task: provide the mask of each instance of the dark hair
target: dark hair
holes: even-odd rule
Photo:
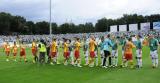
[[[132,41],[132,37],[131,39],[129,36],[128,41]]]
[[[110,38],[110,34],[108,34],[107,37]]]

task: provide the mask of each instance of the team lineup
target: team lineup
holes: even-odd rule
[[[94,67],[95,66],[101,66],[102,68],[115,67],[119,66],[123,67],[136,68],[141,68],[143,67],[142,60],[142,47],[147,45],[150,49],[150,55],[153,69],[158,67],[158,52],[159,40],[153,34],[149,34],[142,38],[142,36],[140,35],[132,35],[129,37],[124,36],[119,37],[112,34],[107,34],[102,36],[96,37],[94,35],[79,37],[75,37],[71,39],[67,38],[62,38],[62,40],[60,40],[54,37],[52,37],[51,41],[47,41],[41,38],[38,42],[36,39],[33,39],[31,47],[27,47],[25,43],[22,40],[18,45],[16,41],[12,46],[11,46],[8,41],[4,41],[3,48],[6,55],[6,62],[10,61],[10,60],[13,55],[13,60],[17,62],[17,56],[20,55],[20,61],[25,60],[23,61],[28,62],[27,57],[26,48],[31,48],[31,50],[33,57],[33,63],[38,63],[42,64],[47,63],[52,65],[59,64],[61,63],[58,59],[59,56],[63,56],[64,58],[63,64],[66,65],[72,64],[73,66],[82,67],[81,60],[82,62],[82,56],[86,57],[85,58],[85,62],[84,66]],[[118,51],[118,46],[122,46],[122,56],[119,56]],[[133,54],[132,49],[136,49],[136,56],[133,56]],[[122,58],[121,64],[118,64],[118,57]],[[82,48],[83,54],[80,53],[80,52]],[[136,60],[136,62],[133,61],[134,57]],[[102,57],[99,60],[98,57]],[[46,54],[47,56],[47,61],[46,58]],[[62,49],[62,51],[59,50]]]

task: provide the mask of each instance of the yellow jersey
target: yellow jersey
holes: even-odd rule
[[[51,52],[56,52],[57,50],[57,44],[54,40],[51,45]]]
[[[94,40],[91,39],[89,43],[89,47],[90,51],[91,52],[95,50],[95,45],[96,45]]]
[[[81,46],[80,42],[76,41],[78,42],[75,42],[75,51],[79,51]]]
[[[13,53],[17,53],[18,52],[18,48],[15,44],[13,47]]]
[[[125,54],[132,54],[132,49],[136,47],[132,42],[128,41],[125,46],[125,51],[124,49]]]
[[[32,42],[32,49],[36,49],[36,47],[37,47],[35,42]]]
[[[69,50],[68,45],[65,41],[64,46],[64,52],[68,52]]]

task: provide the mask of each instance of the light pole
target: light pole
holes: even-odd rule
[[[51,18],[52,17],[51,13],[52,15],[51,11],[52,13],[51,9],[52,5],[52,1],[50,0],[50,12],[49,10],[50,14],[50,25],[49,27],[50,31],[50,35],[52,35],[52,22],[51,24],[52,19]]]

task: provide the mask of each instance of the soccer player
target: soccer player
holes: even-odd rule
[[[75,46],[74,55],[74,65],[76,66],[77,65],[79,67],[83,67],[79,64],[81,63],[80,60],[81,60],[80,57],[80,46],[81,48],[80,39],[78,38],[76,38]]]
[[[9,59],[10,51],[10,46],[8,42],[7,42],[4,48],[5,48],[6,58],[7,58],[6,60],[8,63]]]
[[[39,49],[39,60],[40,64],[44,64],[45,62],[45,55],[47,51],[46,47],[46,43],[42,38],[40,41],[40,44],[38,45]]]
[[[110,35],[109,33],[104,41],[104,49],[103,47],[104,52],[104,56],[103,63],[102,67],[105,68],[107,68],[108,64],[108,57],[111,56],[110,49],[108,48],[113,46],[113,45],[110,39]],[[106,62],[107,62],[107,63],[106,64]]]
[[[89,56],[88,58],[89,54],[89,40],[86,38],[84,38],[84,42],[83,49],[85,57],[85,65],[88,65],[89,63]]]
[[[33,40],[32,45],[32,51],[33,59],[33,63],[37,62],[38,61],[37,50],[38,52],[37,44],[35,40]]]
[[[14,44],[12,48],[13,57],[14,61],[16,61],[17,51],[18,53],[18,48],[16,44],[16,42],[14,42]]]
[[[142,66],[142,43],[140,39],[141,37],[139,34],[137,37],[137,41],[135,41],[136,49],[136,56],[137,64],[137,68],[141,68]]]
[[[92,34],[90,40],[89,44],[90,56],[89,67],[94,67],[94,64],[95,52],[94,53],[95,49],[96,43],[93,35]]]
[[[27,62],[26,55],[26,47],[23,42],[23,40],[20,46],[20,61],[21,61],[23,57],[24,59],[24,61]]]
[[[149,37],[149,42],[150,54],[152,61],[152,67],[154,68],[158,67],[158,54],[157,49],[158,51],[158,40],[153,37],[155,36],[151,34]]]
[[[124,34],[121,38],[121,42],[120,40],[122,47],[122,62],[121,66],[123,66],[123,63],[125,59],[124,52],[124,48],[126,44],[127,40],[124,36]]]
[[[64,51],[63,49],[64,53],[64,59],[65,57],[64,61],[64,65],[68,65],[69,57],[70,57],[69,54],[70,56],[69,48],[69,44],[67,43],[67,39],[64,38],[64,42],[63,45]]]
[[[48,62],[50,65],[51,60],[50,51],[50,41],[47,41],[46,46],[47,58],[48,56],[47,60],[47,64]]]
[[[132,40],[133,39],[129,38],[128,41],[127,41],[125,46],[124,47],[124,58],[125,56],[122,67],[127,67],[127,63],[129,60],[130,68],[133,68],[133,58],[132,54],[133,56],[132,49],[136,47],[135,46],[132,42]]]
[[[71,65],[74,65],[74,58],[73,49],[74,45],[72,44],[75,42],[71,41],[71,38],[69,41],[69,49],[71,61]]]
[[[104,45],[104,37],[102,35],[101,40],[101,42],[99,44],[100,49],[101,61],[101,67],[103,65],[104,53],[104,49],[103,51]]]
[[[115,67],[116,66],[117,68],[118,62],[118,42],[115,37],[116,36],[112,36],[112,40],[111,40],[113,45],[112,50],[112,66]]]
[[[54,40],[52,41],[50,50],[51,54],[51,61],[50,63],[52,66],[54,61],[56,64],[57,60],[56,56],[57,54],[57,44],[56,39],[52,39]]]
[[[96,44],[95,45],[95,51],[94,49],[95,54],[96,66],[98,66],[98,38],[95,39],[97,40],[94,40]]]

